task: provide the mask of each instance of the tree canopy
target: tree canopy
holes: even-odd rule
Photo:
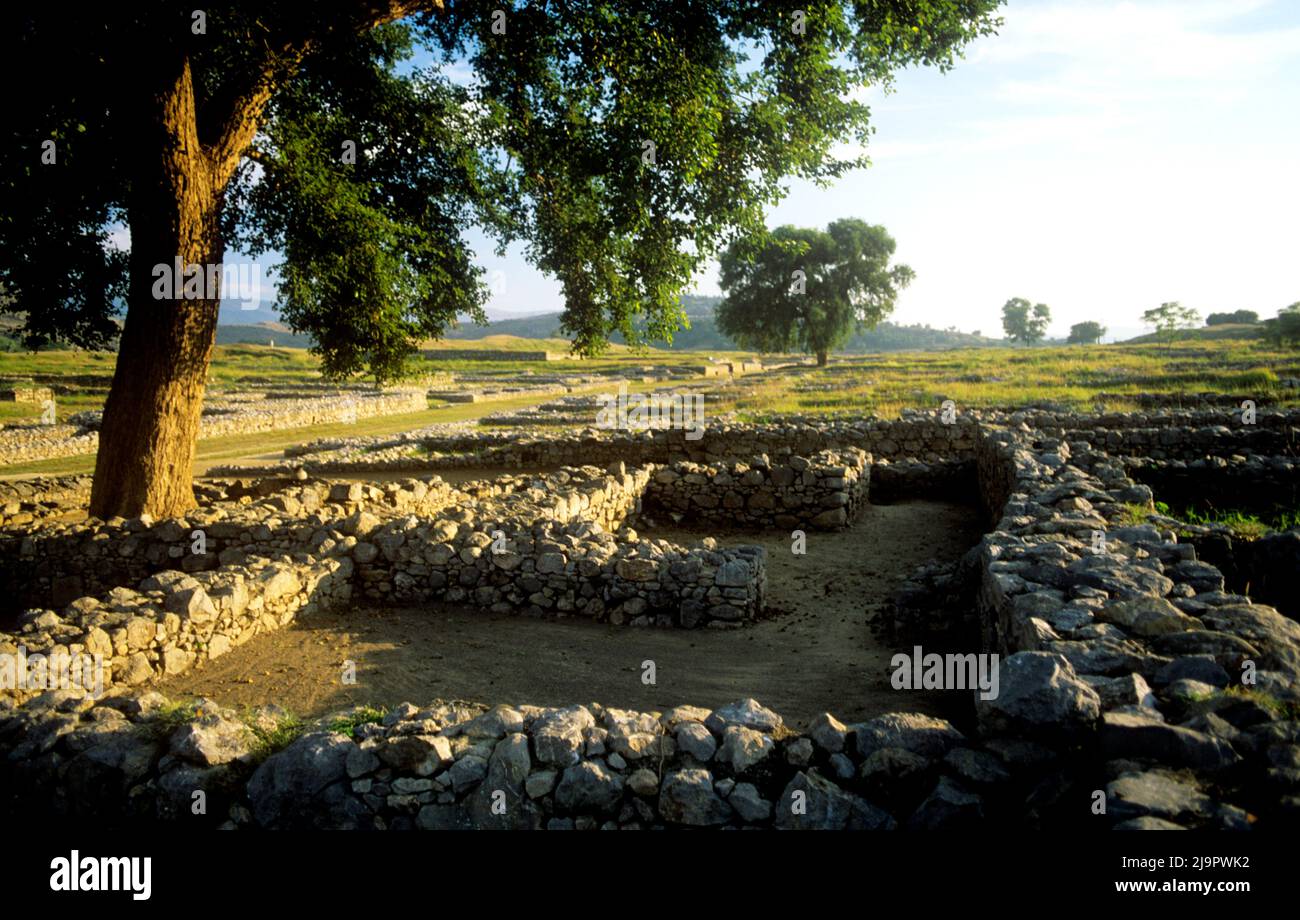
[[[598,352],[614,330],[630,341],[667,337],[681,324],[676,295],[726,240],[763,230],[763,214],[791,177],[829,180],[865,161],[831,157],[833,144],[869,141],[868,107],[851,98],[854,87],[889,83],[895,70],[913,63],[949,67],[963,43],[992,29],[995,0],[928,0],[891,3],[808,2],[798,11],[759,0],[712,0],[706,3],[577,1],[561,4],[322,3],[308,16],[293,4],[207,4],[203,33],[195,34],[194,6],[168,3],[106,5],[74,31],[56,7],[9,7],[3,15],[6,39],[25,60],[58,60],[66,73],[37,81],[19,78],[6,123],[12,141],[0,150],[6,207],[0,226],[0,271],[21,300],[31,334],[102,345],[126,296],[126,254],[106,244],[113,226],[129,219],[132,161],[151,138],[136,137],[152,83],[151,62],[184,58],[192,75],[199,141],[214,143],[253,95],[268,94],[255,128],[235,156],[222,213],[228,241],[254,254],[279,253],[284,320],[318,340],[327,374],[396,373],[415,342],[443,332],[459,312],[476,316],[486,296],[465,231],[481,225],[501,243],[523,241],[532,260],[564,285],[566,330],[582,353]],[[41,164],[39,144],[54,139],[57,163]],[[355,144],[355,163],[344,162],[343,144]]]
[[[1025,299],[1017,297],[1007,301],[1002,308],[1002,321],[1004,332],[1012,341],[1023,344],[1034,344],[1044,339],[1050,318],[1050,309],[1046,304],[1040,303],[1032,305]]]
[[[1210,326],[1230,324],[1258,324],[1260,315],[1255,311],[1242,309],[1229,312],[1217,312],[1208,314],[1205,319],[1205,326]]]
[[[106,405],[91,506],[95,514],[175,513],[192,503],[188,478],[221,292],[207,288],[193,301],[160,300],[149,282],[157,265],[219,266],[230,246],[280,255],[282,311],[290,326],[315,338],[328,376],[396,377],[420,340],[441,334],[463,313],[478,317],[486,294],[467,234],[479,226],[500,246],[522,241],[529,259],[563,285],[565,329],[581,354],[599,353],[613,331],[633,342],[669,336],[683,321],[676,296],[705,262],[732,240],[763,232],[765,208],[781,198],[791,177],[826,183],[866,160],[833,156],[836,144],[865,145],[872,131],[860,88],[889,85],[896,70],[916,63],[949,68],[964,44],[995,29],[997,0],[818,1],[794,9],[762,0],[573,0],[557,4],[468,4],[439,0],[326,0],[308,7],[281,2],[192,4],[156,1],[80,9],[72,21],[58,5],[8,5],[0,15],[1,66],[11,88],[0,160],[0,279],[17,296],[29,339],[59,338],[89,347],[106,342],[126,306],[113,385]],[[129,247],[111,244],[125,227]]]
[[[1265,340],[1281,346],[1290,345],[1300,345],[1300,302],[1296,302],[1280,310],[1277,317],[1265,320],[1262,324]]]
[[[1106,327],[1094,321],[1085,321],[1071,326],[1067,340],[1067,344],[1091,344],[1098,343],[1107,333]]]
[[[825,231],[783,225],[761,239],[744,239],[732,245],[721,257],[720,283],[727,296],[716,311],[718,328],[744,347],[770,352],[800,350],[817,355],[818,365],[825,365],[828,353],[842,345],[857,328],[873,326],[892,311],[898,292],[912,281],[915,273],[906,265],[889,265],[897,244],[885,229],[853,218],[832,222]]]
[[[1164,338],[1172,345],[1179,329],[1192,328],[1200,322],[1200,316],[1196,310],[1182,306],[1179,302],[1163,302],[1159,307],[1150,309],[1144,312],[1142,318],[1144,324],[1154,327],[1157,335]]]

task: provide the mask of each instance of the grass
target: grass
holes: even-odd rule
[[[1157,511],[1190,524],[1205,526],[1217,525],[1227,527],[1233,535],[1247,540],[1260,538],[1271,533],[1285,531],[1300,526],[1300,511],[1280,511],[1262,516],[1235,509],[1215,509],[1201,510],[1190,506],[1176,511],[1170,510],[1168,505],[1157,503]]]
[[[338,718],[331,722],[329,726],[330,731],[351,737],[355,737],[356,730],[362,725],[380,723],[388,712],[384,707],[362,706],[346,716]]]
[[[158,708],[153,714],[153,723],[166,731],[171,731],[194,720],[199,714],[199,705],[197,701],[189,700],[169,700]]]
[[[1118,520],[1121,526],[1137,526],[1147,522],[1153,512],[1151,508],[1143,504],[1135,503],[1127,503],[1123,506]],[[1157,503],[1156,511],[1160,511],[1160,503]],[[1160,513],[1167,513],[1165,510]]]
[[[1279,720],[1293,721],[1300,720],[1300,703],[1281,700],[1270,694],[1250,687],[1238,685],[1232,685],[1225,689],[1226,694],[1253,701],[1269,711]]]
[[[1300,352],[1275,348],[1259,340],[1191,339],[1174,343],[1024,348],[973,348],[934,352],[895,352],[872,355],[837,355],[826,368],[805,365],[734,380],[698,380],[710,389],[705,410],[713,417],[733,410],[742,421],[763,421],[782,414],[896,416],[904,408],[935,408],[951,398],[960,410],[1038,405],[1078,411],[1132,411],[1143,408],[1139,393],[1160,393],[1171,397],[1176,405],[1194,406],[1196,393],[1214,393],[1283,407],[1300,405],[1300,388],[1282,386],[1283,378],[1300,379]],[[535,395],[477,403],[444,404],[435,400],[426,411],[333,424],[199,441],[196,475],[213,465],[279,453],[285,446],[324,437],[383,435],[441,422],[457,422],[549,401],[552,395]],[[754,356],[743,352],[633,351],[621,346],[598,358],[540,362],[484,361],[416,361],[418,379],[435,387],[450,387],[449,374],[472,373],[515,383],[536,375],[620,375],[636,379],[645,365],[688,367],[705,365],[711,357],[736,361]],[[57,397],[59,417],[103,404],[115,357],[107,352],[0,353],[0,377],[32,377],[48,385],[62,380],[74,393]],[[319,361],[304,350],[251,345],[217,346],[209,383],[229,390],[250,383],[291,385],[320,382]],[[93,455],[20,464],[2,471],[12,475],[62,475],[92,471]],[[499,347],[562,350],[563,340],[502,339],[436,343],[447,348]],[[579,388],[579,392],[607,389],[606,383]],[[21,411],[10,404],[0,422]],[[654,387],[638,383],[628,389]]]
[[[1222,526],[1228,528],[1233,535],[1246,540],[1258,539],[1271,533],[1289,530],[1300,526],[1300,511],[1290,510],[1281,510],[1262,516],[1239,509],[1201,509],[1191,506],[1175,509],[1165,502],[1156,501],[1153,508],[1137,503],[1128,503],[1122,509],[1118,520],[1121,525],[1132,526],[1144,523],[1155,513],[1172,518],[1187,524],[1202,526]],[[1191,531],[1185,531],[1180,535],[1186,535]]]
[[[1287,721],[1300,720],[1300,703],[1282,700],[1266,692],[1247,686],[1234,684],[1220,690],[1198,692],[1182,694],[1182,698],[1193,703],[1209,702],[1221,694],[1254,702],[1266,709],[1278,719]]]
[[[736,404],[744,420],[756,420],[776,414],[813,414],[862,411],[892,416],[905,407],[937,408],[944,399],[952,399],[959,408],[993,408],[1039,404],[1074,410],[1133,411],[1142,408],[1139,393],[1161,393],[1195,406],[1194,395],[1207,392],[1285,406],[1300,405],[1300,390],[1280,386],[1282,377],[1300,377],[1300,353],[1272,348],[1258,341],[1200,340],[1178,343],[1173,350],[1163,345],[1119,345],[1008,349],[961,349],[943,352],[901,353],[842,358],[821,369],[810,368],[798,375],[794,387],[783,381],[766,382]]]
[[[252,715],[251,711],[247,711],[241,716],[253,739],[252,751],[254,761],[259,763],[278,751],[282,750],[303,734],[308,726],[306,722],[293,714],[287,713],[275,719],[269,727]]]
[[[312,724],[289,712],[274,716],[256,712],[250,707],[244,707],[238,717],[248,731],[251,741],[251,750],[254,762],[259,763],[278,751],[282,750],[306,732]],[[203,716],[198,700],[170,700],[160,706],[153,714],[151,723],[159,733],[164,735]],[[347,715],[334,720],[326,727],[330,731],[354,738],[357,727],[368,724],[381,722],[387,712],[383,707],[362,706]]]

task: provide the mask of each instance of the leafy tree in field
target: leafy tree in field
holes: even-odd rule
[[[1291,345],[1300,345],[1300,302],[1296,302],[1279,311],[1278,316],[1263,321],[1264,337],[1267,341],[1280,346]]]
[[[1153,327],[1159,337],[1164,337],[1171,347],[1179,329],[1193,328],[1200,322],[1200,316],[1196,310],[1184,307],[1178,302],[1164,302],[1160,307],[1147,310],[1142,317],[1143,323]]]
[[[1231,312],[1209,313],[1204,321],[1207,327],[1216,325],[1235,324],[1258,324],[1260,315],[1254,311],[1243,309]]]
[[[826,365],[828,353],[843,344],[857,328],[872,327],[891,312],[899,290],[909,284],[915,275],[907,265],[889,266],[896,244],[885,229],[853,218],[832,222],[825,231],[783,225],[762,239],[737,241],[721,257],[720,283],[727,295],[716,312],[717,327],[743,347],[768,352],[800,350],[816,355],[818,366]]]
[[[461,312],[480,317],[485,291],[465,232],[480,225],[502,246],[518,239],[535,264],[561,281],[566,303],[563,324],[581,354],[598,353],[615,330],[629,340],[668,337],[683,321],[676,296],[704,263],[734,238],[762,231],[764,208],[780,198],[790,176],[826,182],[866,161],[834,159],[832,147],[869,141],[868,109],[853,90],[891,84],[894,72],[913,63],[949,68],[965,43],[996,28],[997,0],[812,0],[796,9],[766,0],[574,0],[544,4],[387,0],[183,4],[152,0],[67,10],[56,4],[8,4],[0,15],[6,142],[0,146],[0,277],[20,298],[29,337],[58,337],[84,347],[105,343],[124,302],[126,315],[101,434],[90,509],[94,515],[175,515],[193,504],[190,471],[220,300],[220,267],[229,245],[256,255],[278,251],[284,317],[296,331],[312,335],[329,377],[397,377],[418,342],[442,334]],[[154,269],[178,264],[180,276],[168,292]],[[120,225],[129,230],[129,250],[107,244]]]
[[[1008,300],[1002,309],[1004,331],[1007,337],[1017,343],[1032,344],[1039,342],[1044,338],[1050,319],[1050,308],[1045,304],[1041,303],[1031,306],[1029,302],[1021,297]]]
[[[1067,344],[1091,344],[1098,343],[1107,333],[1107,328],[1094,321],[1086,321],[1071,326],[1067,340]]]

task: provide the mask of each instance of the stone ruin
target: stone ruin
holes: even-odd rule
[[[1105,416],[1039,412],[967,412],[950,425],[925,412],[894,421],[790,419],[773,425],[719,425],[692,443],[675,431],[611,432],[540,439],[459,433],[421,435],[426,465],[562,464],[561,470],[450,485],[433,475],[380,484],[317,480],[321,464],[386,465],[396,459],[338,443],[294,456],[283,478],[201,483],[199,508],[181,520],[77,520],[66,512],[85,492],[75,479],[8,488],[0,547],[0,582],[16,611],[0,638],[4,655],[98,654],[106,664],[105,692],[97,699],[75,690],[7,691],[0,702],[4,812],[15,818],[53,814],[120,825],[149,820],[238,828],[583,828],[724,827],[931,829],[971,826],[1091,829],[1294,827],[1300,814],[1300,626],[1200,554],[1223,544],[1214,527],[1186,529],[1153,509],[1164,489],[1220,489],[1221,475],[1295,493],[1297,412],[1262,412],[1249,428],[1214,410]],[[594,703],[557,708],[436,701],[379,714],[357,709],[318,721],[286,746],[267,745],[278,720],[272,707],[242,715],[209,701],[177,707],[154,685],[323,608],[439,600],[530,616],[576,616],[636,627],[741,629],[764,611],[767,560],[761,547],[679,546],[636,533],[637,516],[651,513],[735,529],[850,528],[860,504],[923,494],[963,496],[983,508],[989,531],[961,562],[921,569],[902,584],[890,628],[900,643],[942,636],[952,647],[1000,656],[1000,691],[992,699],[974,693],[967,725],[900,710],[847,726],[828,713],[798,729],[750,698],[711,711],[684,703],[664,712],[631,712]],[[1279,603],[1295,576],[1300,532],[1290,531],[1266,551],[1231,553]],[[201,788],[210,800],[205,818],[191,815],[191,795]]]
[[[261,387],[244,384],[238,390],[226,391],[214,388],[207,393],[200,422],[199,437],[208,438],[334,423],[347,423],[370,417],[422,411],[428,407],[424,389],[377,390],[366,388],[315,387],[299,385],[289,388]],[[80,412],[57,424],[12,424],[0,430],[0,464],[15,464],[90,453],[97,451],[102,411]]]

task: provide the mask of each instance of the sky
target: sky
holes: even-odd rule
[[[912,69],[901,74],[891,95],[866,91],[877,132],[867,150],[873,164],[824,189],[795,182],[787,199],[769,212],[769,225],[822,226],[839,217],[856,217],[885,226],[898,242],[897,259],[914,268],[918,278],[900,297],[891,320],[1000,335],[1000,306],[1012,296],[1049,304],[1053,313],[1049,336],[1065,336],[1071,324],[1093,319],[1111,328],[1107,340],[1142,333],[1141,312],[1171,299],[1205,313],[1248,308],[1268,317],[1300,296],[1300,0],[1009,0],[999,34],[975,41],[953,70]],[[475,242],[493,291],[488,313],[499,316],[558,311],[564,305],[558,284],[531,268],[517,249],[498,259],[484,239]],[[719,294],[715,264],[698,279],[696,293]]]

